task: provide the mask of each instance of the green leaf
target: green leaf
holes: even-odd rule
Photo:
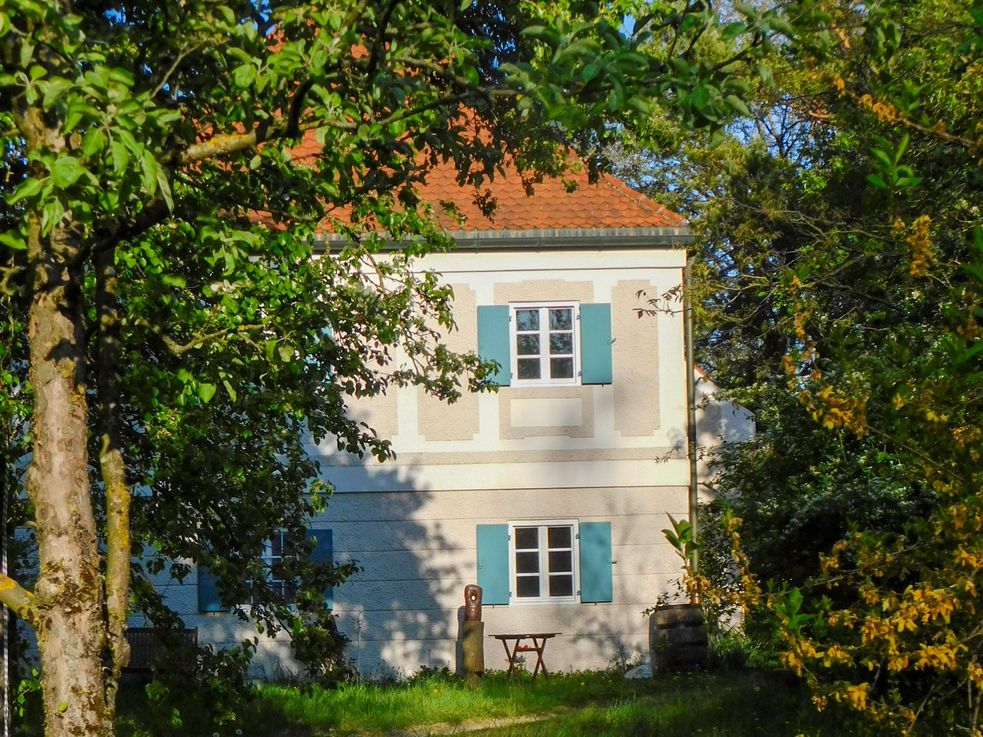
[[[252,84],[256,77],[257,72],[255,66],[251,63],[246,63],[235,68],[232,73],[233,80],[236,86],[240,89],[246,89]]]
[[[277,349],[282,362],[287,363],[294,359],[294,347],[287,343],[280,343]]]
[[[168,170],[163,167],[159,167],[157,171],[157,183],[161,194],[170,213],[174,211],[174,204],[169,179]]]
[[[83,141],[83,152],[86,157],[94,157],[97,153],[101,152],[105,145],[106,139],[106,134],[102,128],[97,127],[89,130],[85,135]]]
[[[706,108],[710,100],[710,91],[706,86],[701,84],[694,88],[690,96],[691,103],[696,109],[701,111]]]
[[[597,77],[602,67],[596,62],[591,62],[583,67],[580,73],[581,82],[588,83]]]
[[[22,250],[26,249],[26,241],[20,233],[16,231],[0,232],[0,243],[14,250]]]
[[[152,196],[156,193],[160,172],[160,168],[152,152],[145,149],[141,160],[142,178],[143,189],[148,195]]]
[[[113,81],[124,85],[128,87],[133,87],[135,83],[134,75],[127,69],[119,67],[115,67],[109,70],[109,78]]]
[[[42,107],[45,111],[49,111],[55,104],[73,84],[70,80],[62,78],[55,78],[43,84],[44,92]]]
[[[889,169],[893,168],[893,163],[890,156],[884,151],[880,149],[871,149],[871,155],[884,165],[885,168]]]
[[[866,178],[869,183],[878,188],[888,190],[888,186],[882,177],[878,174],[874,173],[875,174],[868,174]]]
[[[113,140],[110,144],[110,149],[114,172],[118,174],[126,169],[130,160],[130,154],[125,145],[120,140]]]
[[[736,95],[730,94],[732,95],[727,95],[725,99],[732,108],[743,115],[749,117],[751,116],[751,112],[743,100]]]
[[[783,17],[776,15],[768,15],[765,19],[765,24],[773,30],[783,34],[790,38],[794,36],[795,32],[791,24]]]
[[[42,234],[46,235],[51,232],[54,227],[60,223],[65,213],[65,209],[62,203],[59,199],[51,199],[47,201],[42,209],[41,226]]]
[[[894,159],[895,165],[899,162],[906,151],[910,142],[910,136],[907,132],[904,133],[896,151]]]
[[[53,183],[60,189],[65,189],[71,187],[87,171],[78,159],[72,156],[64,155],[57,158],[54,162],[51,168],[51,175]]]
[[[214,396],[217,390],[217,385],[210,383],[199,383],[197,390],[197,395],[205,404],[209,403]]]
[[[42,189],[44,180],[35,178],[31,178],[22,182],[8,199],[8,204],[14,204],[23,199],[36,196]]]

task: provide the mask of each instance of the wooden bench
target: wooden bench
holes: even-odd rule
[[[179,636],[183,644],[193,648],[197,646],[198,638],[198,632],[197,628],[181,630],[173,633],[167,630],[159,630],[155,628],[133,627],[127,629],[125,636],[130,647],[130,657],[128,665],[122,670],[126,674],[152,674],[158,653],[163,651],[167,646],[166,638],[170,634]]]

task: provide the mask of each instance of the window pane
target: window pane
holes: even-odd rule
[[[540,597],[540,584],[538,576],[519,576],[516,581],[518,597]]]
[[[516,542],[515,549],[538,549],[538,528],[532,527],[523,527],[521,528],[515,528]]]
[[[555,309],[550,309],[550,330],[571,330],[573,321],[572,314],[572,309],[568,308],[559,308]]]
[[[573,354],[573,333],[552,333],[550,336],[550,354]]]
[[[272,556],[276,558],[283,556],[283,531],[273,534],[271,541],[271,548]]]
[[[539,330],[539,309],[520,309],[515,312],[516,318],[516,327],[518,331],[532,331]]]
[[[540,352],[540,344],[539,335],[525,335],[521,334],[517,336],[517,351],[518,355],[538,355]]]
[[[538,359],[519,359],[517,363],[518,365],[518,378],[523,379],[540,379],[540,363]]]
[[[572,575],[549,575],[549,596],[573,596],[573,579]]]
[[[539,554],[536,552],[518,552],[516,555],[516,573],[539,573]]]
[[[548,548],[570,548],[572,539],[572,528],[568,526],[557,526],[548,528]]]
[[[549,554],[549,569],[550,573],[567,573],[572,572],[572,551],[551,551]]]
[[[550,378],[573,378],[574,374],[573,369],[573,358],[550,358]]]

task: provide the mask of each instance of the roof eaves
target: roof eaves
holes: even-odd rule
[[[487,230],[447,231],[460,249],[510,250],[514,249],[585,248],[593,249],[606,247],[637,248],[666,247],[681,247],[693,241],[694,237],[688,227],[639,227],[635,228],[575,228],[565,229]],[[344,242],[346,238],[341,234],[325,233],[318,236],[318,241],[324,244]],[[406,241],[392,241],[387,246],[394,249],[404,245]]]

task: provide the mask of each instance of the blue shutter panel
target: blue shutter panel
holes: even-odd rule
[[[612,363],[612,352],[611,305],[606,303],[580,305],[581,354],[582,384],[611,384],[613,376]]]
[[[484,604],[508,604],[510,591],[509,582],[509,561],[508,524],[485,524],[477,526],[477,562],[478,584],[482,589],[482,598]]]
[[[307,539],[313,541],[314,545],[310,557],[311,561],[318,564],[333,563],[333,537],[331,529],[309,529],[306,533]],[[329,609],[333,609],[333,587],[328,587],[325,592],[325,601],[326,605]]]
[[[499,370],[487,378],[492,385],[507,386],[511,383],[511,367],[509,329],[509,307],[506,305],[478,306],[478,354],[483,361],[496,361],[499,365]]]
[[[582,602],[586,603],[609,602],[613,601],[612,569],[612,528],[610,522],[586,522],[579,525],[580,584]]]
[[[207,567],[199,565],[197,570],[198,580],[198,608],[200,612],[220,612],[228,610],[222,603],[218,586],[218,577]]]

